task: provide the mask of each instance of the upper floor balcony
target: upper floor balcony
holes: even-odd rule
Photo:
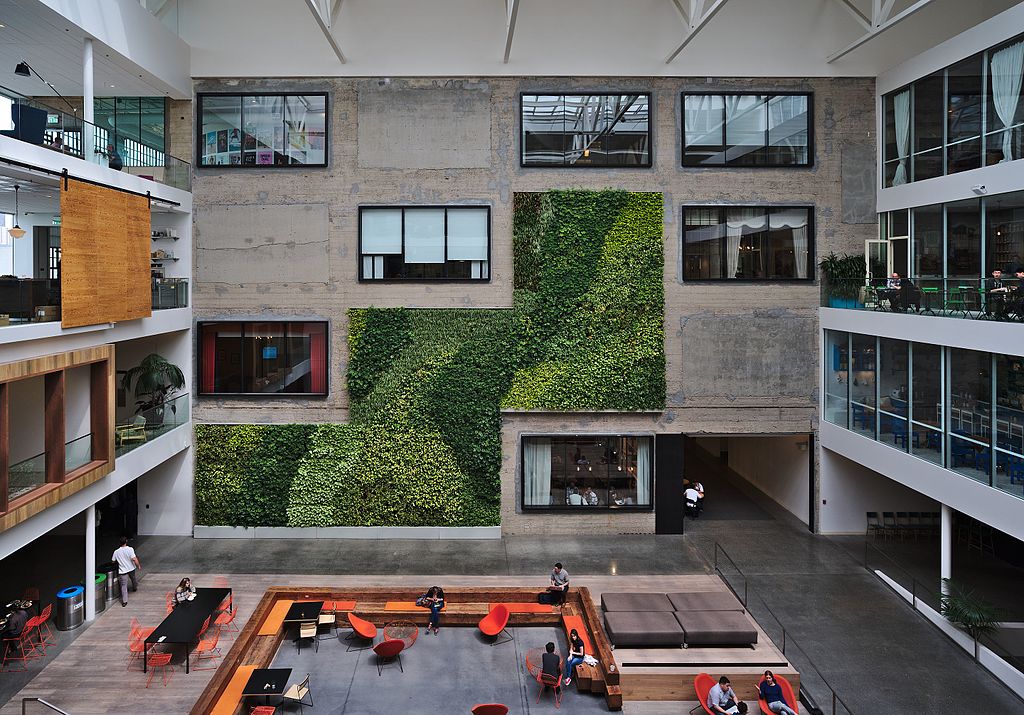
[[[823,285],[821,307],[840,308],[868,311],[901,313],[965,319],[1010,322],[1024,322],[1024,279],[1015,275],[1009,279],[1002,277],[983,279],[951,278],[892,278],[835,280]]]

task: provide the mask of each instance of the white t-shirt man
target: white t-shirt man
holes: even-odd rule
[[[700,500],[700,495],[698,491],[691,486],[686,489],[684,493],[684,497],[686,501],[696,504]]]
[[[135,551],[131,546],[125,545],[120,547],[113,552],[113,559],[118,565],[120,576],[135,570],[136,566],[137,558]]]

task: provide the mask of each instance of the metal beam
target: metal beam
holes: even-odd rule
[[[843,49],[827,58],[827,63],[831,63],[843,57],[867,42],[929,5],[934,0],[919,0],[901,12],[889,19]]]
[[[877,26],[883,25],[889,18],[892,12],[896,0],[885,0],[885,1],[881,8],[879,16],[876,19],[874,24]]]
[[[344,0],[334,0],[333,6],[331,10],[330,17],[330,26],[333,28],[337,23],[339,17],[342,4]]]
[[[696,0],[691,8],[691,21],[688,33],[680,44],[666,59],[665,63],[670,64],[699,32],[714,16],[724,5],[727,0],[714,0],[710,7],[704,10],[704,0]]]
[[[870,32],[873,28],[871,20],[866,16],[853,4],[852,0],[834,0],[838,3],[853,17],[864,30]]]
[[[690,20],[689,13],[687,9],[683,7],[682,0],[672,0],[673,5],[681,17],[681,18],[688,29],[690,25]]]
[[[515,30],[519,7],[520,0],[505,0],[506,8],[506,33],[503,59],[503,63],[508,63]]]
[[[319,27],[339,60],[343,64],[348,62],[340,47],[330,32],[329,18],[326,21],[323,12],[327,8],[321,8],[319,4],[319,0],[305,0],[306,3]]]

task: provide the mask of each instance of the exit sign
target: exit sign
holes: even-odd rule
[[[55,226],[60,226],[61,224],[61,216],[54,216],[52,219],[52,225]]]

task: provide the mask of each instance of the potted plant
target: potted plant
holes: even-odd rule
[[[1002,617],[1001,611],[978,597],[972,589],[963,584],[946,578],[942,579],[944,590],[940,595],[940,612],[947,620],[960,627],[974,640],[976,660],[979,654],[978,639],[982,636],[991,634],[998,630],[998,625]]]
[[[867,271],[867,267],[863,255],[846,254],[838,255],[832,252],[820,261],[819,266],[826,279],[830,307],[841,308],[853,308],[862,307],[862,303],[859,299]]]
[[[129,369],[122,378],[121,387],[126,391],[130,390],[134,380],[134,395],[137,399],[135,413],[146,417],[147,423],[156,424],[163,424],[165,406],[170,397],[184,387],[185,381],[182,371],[175,365],[158,354],[150,354],[141,361],[139,365]],[[172,413],[176,413],[176,406],[172,403],[170,407]]]

